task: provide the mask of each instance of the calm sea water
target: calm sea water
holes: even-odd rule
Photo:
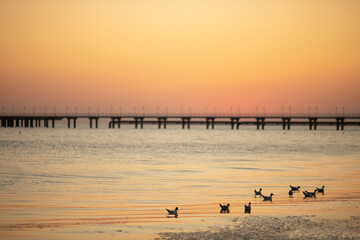
[[[290,214],[313,214],[321,211],[313,204],[342,201],[359,202],[360,196],[360,128],[348,127],[344,132],[334,130],[334,127],[323,127],[316,131],[310,131],[305,127],[296,127],[289,131],[282,131],[279,126],[268,127],[263,131],[258,131],[253,127],[244,127],[239,130],[231,130],[225,126],[216,126],[216,130],[207,130],[201,125],[184,130],[177,126],[170,126],[166,129],[158,129],[154,126],[147,126],[143,129],[135,129],[131,126],[123,126],[119,129],[89,129],[87,121],[75,129],[66,129],[64,124],[54,129],[36,128],[32,129],[6,128],[0,130],[0,236],[21,238],[27,236],[24,232],[30,229],[37,229],[34,239],[54,237],[65,240],[71,234],[80,234],[75,238],[89,238],[88,232],[109,233],[109,237],[118,234],[134,234],[139,237],[144,228],[161,229],[161,224],[174,223],[191,223],[196,226],[198,219],[220,217],[218,203],[232,203],[231,214],[241,214],[245,203],[253,201],[253,214],[285,213]],[[293,198],[288,197],[289,184],[299,186],[305,191],[324,185],[326,194],[314,199],[304,199],[301,192],[295,194]],[[273,203],[266,203],[253,197],[253,189],[262,187],[265,195],[275,193]],[[180,207],[179,219],[167,218],[165,208],[175,208]],[[359,212],[358,204],[349,205],[349,209],[355,208]]]

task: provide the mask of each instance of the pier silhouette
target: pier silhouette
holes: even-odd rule
[[[290,130],[293,125],[308,125],[309,130],[317,130],[317,127],[325,125],[336,126],[336,130],[344,130],[344,126],[360,126],[360,114],[296,114],[212,114],[167,114],[157,113],[155,114],[149,113],[99,114],[83,114],[79,113],[55,114],[27,113],[17,114],[18,113],[7,114],[3,113],[0,117],[1,123],[1,128],[14,127],[19,127],[32,128],[36,127],[55,128],[55,121],[60,121],[66,119],[68,128],[76,128],[77,119],[89,119],[89,128],[98,128],[99,119],[109,119],[108,128],[120,128],[124,124],[133,124],[135,128],[143,129],[145,124],[149,124],[158,125],[159,130],[161,128],[167,129],[167,125],[179,125],[184,129],[190,129],[191,125],[204,125],[208,129],[214,129],[216,125],[229,125],[231,129],[239,129],[241,125],[255,125],[257,130],[264,130],[266,125],[281,125],[283,130]]]

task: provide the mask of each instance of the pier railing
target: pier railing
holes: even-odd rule
[[[34,113],[28,112],[20,113],[8,112],[0,113],[0,117],[48,117],[65,118],[69,117],[86,118],[94,117],[105,118],[117,117],[126,118],[140,117],[151,118],[165,117],[170,118],[180,118],[184,117],[199,118],[207,118],[211,117],[222,118],[233,118],[235,117],[242,118],[305,118],[313,117],[320,118],[335,118],[339,117],[352,118],[360,118],[360,113],[290,113],[225,113],[140,113],[138,112],[132,113],[73,113],[75,112],[69,113]]]

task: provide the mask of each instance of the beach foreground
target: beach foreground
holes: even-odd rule
[[[184,232],[166,232],[160,233],[158,239],[165,239],[169,240],[174,239],[182,240],[189,239],[274,239],[360,239],[360,216],[353,216],[344,219],[317,217],[315,215],[299,216],[270,216],[258,215],[256,216],[249,216],[242,218],[237,217],[230,219],[226,227],[212,227],[207,230],[202,231]]]

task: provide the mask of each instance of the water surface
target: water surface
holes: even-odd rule
[[[202,125],[183,130],[178,126],[170,126],[166,129],[158,129],[154,126],[147,126],[143,129],[135,129],[131,126],[124,126],[120,129],[88,129],[87,123],[80,124],[78,129],[67,129],[63,125],[54,129],[36,128],[30,129],[0,128],[0,236],[13,237],[19,239],[31,236],[36,239],[92,238],[119,236],[130,238],[147,238],[167,227],[170,231],[175,223],[177,229],[196,228],[205,223],[221,223],[222,219],[235,214],[243,215],[243,205],[251,201],[254,215],[289,214],[327,214],[341,205],[344,215],[359,214],[360,184],[360,129],[355,127],[342,132],[326,126],[314,132],[302,127],[283,132],[277,125],[258,132],[252,127],[244,127],[239,130],[231,130],[225,126],[212,130],[206,130]],[[302,190],[312,190],[316,187],[326,186],[324,195],[320,195],[315,199],[304,199],[301,192],[295,193],[293,198],[288,197],[289,184],[300,185]],[[273,203],[266,203],[253,196],[254,189],[262,187],[265,195],[275,193]],[[180,215],[178,219],[166,217],[165,208],[175,208],[180,207]],[[218,203],[231,203],[231,212],[227,215],[220,215]]]

